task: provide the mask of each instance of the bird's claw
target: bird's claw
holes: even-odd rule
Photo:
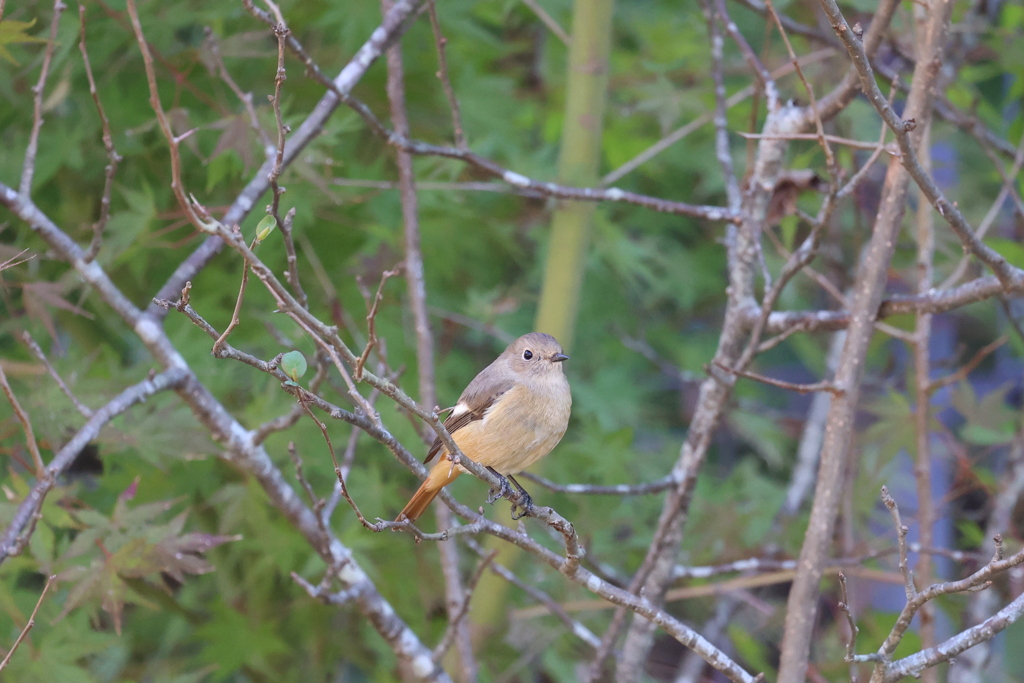
[[[499,486],[497,490],[493,488],[490,489],[486,501],[488,504],[492,504],[500,499],[510,497],[512,490],[507,479],[501,475],[496,475],[499,479]]]
[[[514,520],[518,520],[531,515],[534,506],[530,495],[524,491],[520,491],[522,502],[512,504],[511,513],[511,518]],[[518,514],[515,511],[520,508],[522,512]]]

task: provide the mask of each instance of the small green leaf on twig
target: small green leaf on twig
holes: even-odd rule
[[[277,226],[277,222],[274,216],[270,215],[267,215],[258,223],[256,241],[257,244],[261,243]]]
[[[304,375],[307,369],[307,363],[302,353],[298,351],[292,351],[283,355],[280,365],[281,370],[290,377],[295,382]]]

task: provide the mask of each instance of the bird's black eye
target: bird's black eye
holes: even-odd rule
[[[524,361],[525,360],[531,360],[533,357],[533,353],[529,350],[525,350],[523,354]]]

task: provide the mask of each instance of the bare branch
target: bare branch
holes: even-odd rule
[[[1000,282],[1005,286],[1019,286],[1024,277],[1024,271],[1011,265],[1004,257],[981,241],[954,203],[950,203],[921,164],[910,134],[921,124],[913,117],[922,114],[927,115],[928,108],[903,120],[898,116],[882,94],[875,80],[872,67],[863,46],[850,28],[834,0],[820,0],[822,6],[847,50],[860,76],[861,84],[868,99],[895,135],[900,148],[902,164],[924,194],[957,235],[965,248],[993,270]],[[934,63],[919,56],[915,86],[923,79],[934,80],[941,60]],[[943,43],[939,41],[931,47],[937,54],[941,54]],[[944,30],[938,33],[945,36]]]
[[[306,145],[323,130],[324,124],[386,48],[406,30],[409,20],[424,0],[399,0],[393,9],[333,80],[326,79],[331,86],[301,125],[293,131],[285,148],[282,164],[286,167]],[[212,236],[179,265],[154,298],[168,301],[179,292],[186,281],[191,280],[224,247],[220,239]],[[259,198],[270,186],[269,175],[274,165],[274,160],[267,160],[227,210],[222,219],[228,225],[240,223],[252,209]],[[253,7],[250,0],[243,0],[243,6],[257,17],[264,12]],[[147,311],[150,315],[161,316],[166,312],[157,306],[153,306]],[[290,50],[297,43],[291,35],[287,39]]]
[[[932,585],[909,598],[888,636],[877,651],[881,660],[876,666],[872,681],[895,681],[913,671],[915,675],[927,667],[949,659],[965,649],[990,638],[1024,615],[1024,596],[1020,596],[991,618],[937,646],[890,664],[891,655],[902,639],[914,616],[922,606],[942,595],[984,589],[990,585],[992,577],[1024,562],[1024,549],[1005,559],[1002,555],[1001,537],[994,538],[996,550],[990,562],[971,575],[961,580]]]
[[[38,480],[18,507],[0,542],[0,564],[12,555],[18,554],[31,534],[20,535],[27,526],[33,524],[46,496],[55,485],[57,476],[64,472],[79,454],[99,433],[101,429],[115,417],[154,394],[169,389],[176,389],[186,381],[187,373],[178,368],[167,370],[128,388],[95,412],[65,445],[55,455],[45,469],[41,471]]]
[[[450,618],[449,624],[441,641],[434,650],[434,662],[439,663],[455,640],[463,622],[469,611],[469,606],[472,595],[483,573],[499,553],[496,549],[487,554],[479,561],[473,574],[465,586],[465,592],[462,600],[458,608]]]
[[[927,393],[933,393],[942,388],[966,379],[969,375],[983,360],[1009,340],[1008,335],[1003,335],[979,350],[976,353],[968,362],[956,371],[946,376],[927,384]]]
[[[93,234],[89,248],[86,253],[86,261],[91,261],[97,256],[101,247],[103,233],[110,216],[111,195],[113,182],[119,164],[122,158],[117,152],[114,146],[109,121],[99,98],[97,89],[86,47],[86,33],[85,8],[81,4],[79,8],[80,22],[80,33],[79,46],[89,85],[90,92],[99,115],[101,123],[103,145],[106,151],[108,163],[105,169],[105,180],[103,193],[100,202],[100,215],[97,221],[92,225]]]
[[[538,0],[522,0],[545,25],[564,45],[568,46],[571,42],[571,38],[567,32],[558,24],[556,20],[547,13],[539,3]]]
[[[402,273],[403,268],[399,267],[394,269],[383,271],[376,293],[372,299],[364,292],[368,312],[366,318],[368,329],[368,340],[361,355],[356,361],[353,372],[353,377],[356,382],[362,381],[363,375],[363,369],[371,352],[378,342],[376,331],[376,317],[382,296],[382,290],[388,279]]]
[[[993,224],[1012,188],[1010,182],[1017,177],[1024,163],[1024,135],[1022,135],[1013,158],[1010,172],[1004,175],[1004,182],[995,200],[979,225],[976,234],[979,239],[983,238]],[[966,272],[971,259],[969,254],[964,254],[951,274],[940,284],[939,289],[946,289],[956,284]]]
[[[240,315],[245,293],[247,287],[249,274],[249,263],[243,260],[243,271],[240,285],[238,293],[230,322],[223,332],[215,341],[212,348],[213,355],[218,355],[227,338],[240,322]],[[254,238],[250,248],[253,249],[258,244],[258,236]],[[235,226],[236,231],[239,229]]]
[[[908,676],[914,677],[926,668],[951,660],[968,649],[990,639],[1021,618],[1024,613],[1024,593],[994,615],[985,621],[950,638],[933,648],[922,651],[885,665],[882,679],[883,683],[894,683]]]
[[[742,201],[739,185],[733,166],[728,136],[727,103],[725,92],[723,52],[723,41],[719,20],[710,0],[700,0],[708,27],[711,46],[712,72],[715,88],[715,110],[713,119],[716,133],[715,144],[716,152],[725,183],[729,207],[734,210],[739,210]]]
[[[450,80],[446,56],[446,48],[447,40],[442,33],[437,13],[435,0],[429,0],[427,7],[427,12],[430,20],[437,52],[439,65],[437,76],[440,80],[451,110],[455,144],[458,149],[467,149],[468,145],[464,131],[459,105]],[[396,131],[404,135],[408,135],[408,126],[400,126],[395,122]],[[393,107],[392,112],[393,121],[395,120]],[[404,96],[402,109],[404,109]]]
[[[899,567],[904,580],[904,586],[908,602],[914,599],[917,593],[912,572],[909,567],[908,559],[907,540],[908,528],[902,524],[898,506],[896,502],[889,493],[887,487],[883,486],[881,490],[882,501],[890,512],[897,533],[899,557]]]
[[[5,669],[14,653],[29,632],[34,626],[37,613],[45,597],[57,575],[50,575],[47,580],[26,624],[19,634],[16,640],[2,661],[0,661],[0,671]]]
[[[845,392],[832,398],[820,460],[814,503],[800,556],[800,565],[787,601],[787,610],[779,671],[780,680],[802,680],[807,669],[822,575],[842,494],[845,490],[849,456],[866,355],[904,212],[908,179],[899,163],[905,163],[918,141],[917,135],[912,143],[906,130],[897,132],[902,158],[890,161],[878,213],[854,286],[848,335],[833,381]],[[940,57],[949,21],[949,4],[936,9],[929,18],[929,43],[921,46],[921,54],[928,50],[928,59],[919,60],[906,110],[906,116],[919,118],[922,125],[927,125],[936,73],[926,65],[942,63]],[[848,25],[833,0],[819,0],[854,62],[864,89],[872,103],[892,111],[873,78],[865,78],[868,57],[863,44]]]
[[[398,615],[358,564],[349,549],[332,536],[324,537],[315,514],[301,502],[263,447],[252,442],[250,433],[231,416],[189,369],[154,317],[139,311],[117,288],[99,265],[85,263],[83,251],[28,199],[0,182],[0,202],[32,227],[60,257],[69,262],[86,282],[94,288],[100,299],[130,326],[145,346],[162,365],[169,368],[165,373],[182,378],[177,393],[192,411],[198,422],[223,446],[229,459],[252,474],[267,494],[270,501],[332,567],[347,567],[338,576],[347,590],[351,590],[358,609],[387,642],[398,658],[425,680],[448,682],[450,678],[433,664],[429,651]],[[36,485],[19,509],[0,546],[0,561],[19,549],[16,536],[35,516],[42,497],[53,486],[51,479]],[[68,443],[50,464],[51,468],[65,453],[69,463],[89,439]],[[392,441],[396,449],[400,447],[386,431],[379,438]],[[363,416],[362,420],[370,431],[376,426]],[[87,426],[100,418],[102,411],[97,411]],[[256,258],[243,242],[242,246],[251,258]]]
[[[801,394],[819,392],[823,391],[835,395],[841,395],[843,390],[831,382],[824,381],[811,384],[797,384],[775,379],[753,372],[733,369],[718,363],[714,364],[727,373],[738,376],[743,377],[781,388],[791,390]]]
[[[257,136],[268,158],[273,154],[274,145],[266,131],[260,123],[253,101],[252,93],[243,91],[228,71],[223,59],[220,48],[220,43],[211,27],[204,27],[204,35],[207,48],[213,61],[217,76],[223,81],[241,102],[249,119],[250,125]]]
[[[845,614],[850,632],[850,636],[846,646],[846,650],[845,661],[850,663],[858,661],[855,653],[856,641],[859,631],[854,618],[850,610],[848,592],[845,574],[841,570],[838,574],[841,596],[841,600],[838,606]]]
[[[62,0],[55,0],[53,7],[53,15],[51,19],[49,37],[45,51],[38,81],[32,89],[34,106],[33,115],[33,121],[23,162],[22,172],[19,187],[19,193],[27,197],[31,196],[32,182],[35,170],[39,134],[43,123],[43,95],[51,63],[57,44],[57,34],[61,17],[67,7]]]
[[[714,114],[705,113],[670,133],[623,165],[605,175],[600,182],[603,187],[612,184],[705,125],[714,121]],[[835,56],[838,52],[832,48],[826,48],[809,53],[798,60],[801,66],[813,64]],[[726,110],[731,109],[740,103],[750,98],[755,92],[755,86],[747,86],[725,99]],[[791,63],[787,63],[772,71],[771,78],[778,79],[793,72],[795,66]]]
[[[783,136],[773,136],[769,138],[763,134],[740,132],[736,134],[745,139],[758,140],[762,139],[811,140],[827,143],[833,143],[857,149],[888,152],[891,156],[897,156],[898,152],[881,146],[876,142],[862,141],[829,134],[816,134],[794,133]]]
[[[38,344],[28,331],[23,331],[20,336],[22,341],[39,361],[43,363],[47,371],[61,390],[71,401],[77,410],[83,417],[88,418],[92,416],[93,411],[81,402],[73,393],[57,372]]]
[[[586,484],[560,484],[535,474],[523,471],[522,476],[550,490],[565,493],[592,495],[615,495],[620,496],[653,494],[669,489],[677,483],[670,475],[659,480],[644,484],[628,485],[624,484],[607,486]]]
[[[714,0],[719,18],[725,31],[734,41],[751,70],[756,76],[766,96],[768,112],[775,111],[780,107],[779,94],[774,80],[771,74],[740,32],[737,26],[730,17],[726,8],[725,0]]]
[[[26,444],[33,461],[37,478],[44,477],[45,467],[39,449],[29,415],[21,406],[7,380],[2,364],[0,364],[0,387],[11,405],[15,415],[20,423],[25,434]]]
[[[813,114],[814,123],[816,128],[816,137],[825,155],[833,196],[837,190],[838,174],[835,158],[830,145],[830,141],[825,134],[822,119],[813,90],[806,78],[788,36],[784,25],[770,0],[764,0],[770,16],[778,28],[796,72],[808,95],[810,102],[810,109]]]

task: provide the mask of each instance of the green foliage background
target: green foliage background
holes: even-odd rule
[[[50,572],[62,577],[2,679],[17,682],[388,681],[397,677],[393,653],[354,609],[321,606],[291,581],[290,572],[318,581],[323,563],[268,503],[258,485],[230,465],[174,396],[158,396],[116,420],[94,445],[101,467],[73,473],[51,494],[28,549],[0,566],[0,644],[12,644]],[[544,475],[564,483],[638,483],[663,477],[677,457],[703,372],[717,339],[726,283],[722,226],[617,204],[598,207],[571,364],[574,408],[569,434],[545,464]],[[424,190],[419,195],[426,279],[437,346],[438,395],[449,404],[504,343],[452,319],[453,313],[516,335],[531,330],[545,254],[550,203],[502,193]],[[49,457],[83,420],[16,338],[30,329],[81,400],[95,409],[153,367],[137,340],[25,226],[0,213],[0,260],[27,247],[36,258],[1,274],[0,357]],[[213,72],[204,30],[209,27],[235,80],[253,95],[262,124],[270,131],[276,44],[238,2],[141,2],[141,21],[158,58],[161,98],[180,130],[196,127],[184,153],[187,188],[212,209],[230,203],[264,158],[240,103]],[[446,0],[438,8],[448,41],[448,60],[472,149],[526,176],[552,178],[562,124],[566,50],[521,2]],[[401,209],[396,191],[336,185],[334,179],[394,180],[393,151],[342,109],[283,176],[285,207],[295,206],[301,270],[316,313],[361,331],[365,307],[354,278],[372,285],[402,258]],[[85,3],[89,52],[121,162],[99,262],[134,303],[143,307],[198,241],[170,193],[169,155],[150,108],[143,66],[120,0]],[[742,382],[699,486],[684,549],[689,565],[719,563],[763,553],[767,545],[784,557],[799,552],[802,518],[771,524],[781,505],[808,399]],[[603,145],[605,170],[614,169],[677,127],[712,109],[706,28],[696,3],[621,0],[616,8],[609,106]],[[99,211],[106,161],[77,43],[78,22],[73,7],[60,23],[32,192],[37,205],[84,245]],[[861,443],[863,469],[853,497],[855,547],[864,552],[893,545],[876,505],[877,485],[909,476],[893,463],[913,438],[906,352],[880,336],[869,360],[870,411]],[[436,548],[401,535],[370,535],[342,504],[332,523],[390,602],[427,643],[437,642],[447,624]],[[995,488],[1001,450],[1019,428],[1019,337],[980,370],[985,381],[961,386],[944,401],[943,427],[976,467],[969,489],[986,494]],[[8,0],[0,33],[0,181],[17,186],[52,6],[35,0]],[[986,57],[966,67],[948,94],[1010,140],[1020,138],[1024,11],[1009,3],[981,40]],[[585,497],[534,491],[575,523],[594,563],[625,576],[640,564],[660,509],[660,497]],[[482,680],[571,680],[589,652],[553,618],[516,619],[513,612],[506,630],[482,646]],[[215,394],[250,428],[290,410],[291,400],[270,377],[209,355],[210,341],[180,315],[165,322],[179,349]],[[616,183],[625,189],[695,203],[725,202],[709,125]],[[329,74],[336,72],[381,20],[377,2],[282,2],[291,30]],[[403,40],[412,135],[433,143],[451,140],[451,119],[440,87],[430,26],[421,19]],[[415,486],[413,479],[381,446],[362,439],[349,485],[365,514],[391,519]],[[1000,179],[976,146],[947,124],[936,123],[933,135],[950,155],[948,183],[969,217],[978,221],[999,189]],[[314,349],[258,286],[250,286],[233,345],[266,359],[286,349],[285,339],[312,358]],[[415,396],[415,340],[402,281],[388,283],[377,326],[404,389]],[[838,215],[821,268],[842,290],[849,282],[872,216],[871,198],[858,197]],[[194,281],[191,305],[219,329],[229,321],[242,269],[235,255],[224,253]],[[745,665],[771,668],[781,630],[783,591],[758,594],[777,608],[760,621],[747,617],[730,626],[732,645]],[[806,381],[822,375],[829,337],[796,336],[759,360],[758,372]],[[5,403],[0,408],[2,522],[31,485],[20,428]],[[285,445],[295,440],[315,491],[329,493],[334,473],[316,426],[303,421],[266,444],[280,467],[292,475]],[[996,306],[980,304],[943,318],[950,348],[977,349],[1008,327]],[[283,101],[286,122],[296,127],[323,92],[290,57]],[[766,42],[763,20],[735,5],[739,26],[772,67],[786,62],[778,36]],[[416,158],[420,182],[483,181],[455,160]],[[836,122],[836,134],[874,141],[880,127],[864,102],[857,102]],[[794,281],[781,304],[788,309],[835,306],[811,280]],[[553,572],[530,568],[525,577],[560,600],[589,599]],[[377,63],[354,92],[383,116],[385,68]],[[383,420],[403,442],[416,449],[416,427],[386,401],[380,401]],[[697,625],[713,613],[714,596],[671,604],[672,612]],[[842,678],[842,641],[831,623],[818,647],[835,666],[824,675]],[[807,68],[819,88],[837,81],[846,63],[833,56]],[[876,643],[893,619],[885,610],[866,611],[861,641]],[[729,112],[733,130],[749,129],[763,107],[749,98]],[[795,143],[789,166],[823,168],[821,154],[812,143]],[[960,249],[940,228],[939,273],[949,272]],[[732,54],[728,82],[730,93],[750,84],[741,59]],[[454,488],[461,500],[483,502],[481,483],[464,477]],[[280,273],[285,264],[279,240],[269,239],[259,254]],[[203,561],[175,568],[175,550],[209,546]],[[811,24],[813,2],[776,3],[792,17]],[[978,520],[958,519],[963,547],[978,544]],[[600,634],[610,614],[606,609],[580,612],[580,619]],[[543,2],[563,27],[571,24],[569,0]],[[660,366],[629,347],[639,338],[664,361]],[[792,216],[778,230],[789,246],[801,228]],[[335,445],[349,438],[346,424],[329,425]],[[1015,233],[1003,231],[1005,254],[1016,255]],[[241,228],[253,233],[266,197]],[[787,96],[803,96],[797,80],[782,80]],[[964,605],[952,600],[944,606],[954,624]],[[909,235],[896,264],[913,262]],[[509,610],[531,604],[513,589]],[[874,3],[853,2],[844,9],[869,11]],[[800,203],[812,211],[818,199],[811,192]],[[894,290],[911,283],[894,273]],[[769,267],[782,263],[769,248]],[[489,514],[508,515],[501,502]]]

